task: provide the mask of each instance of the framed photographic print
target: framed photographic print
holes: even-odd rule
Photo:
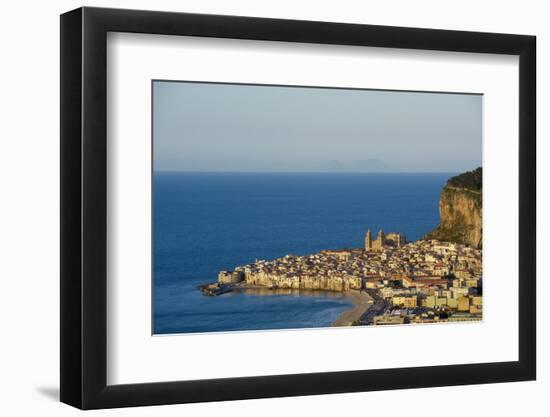
[[[85,409],[533,380],[536,374],[535,259],[535,38],[530,36],[242,17],[93,8],[81,8],[61,15],[61,401]]]

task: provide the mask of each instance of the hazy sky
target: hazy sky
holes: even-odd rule
[[[482,97],[478,95],[446,94],[291,87],[282,87],[154,81],[153,97],[154,171],[431,171],[456,172],[473,169],[481,165],[482,117]]]

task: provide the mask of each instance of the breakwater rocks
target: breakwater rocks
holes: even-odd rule
[[[216,296],[224,294],[233,291],[233,286],[229,284],[225,284],[217,282],[212,283],[198,286],[198,288],[202,293],[203,295],[210,296]]]

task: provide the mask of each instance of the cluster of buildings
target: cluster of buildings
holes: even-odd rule
[[[370,230],[365,237],[365,247],[357,249],[325,250],[315,254],[304,256],[289,255],[269,261],[261,260],[239,267],[232,271],[220,271],[217,283],[260,287],[337,291],[341,292],[353,290],[367,291],[384,301],[383,307],[369,324],[398,324],[424,322],[479,320],[482,314],[482,251],[461,244],[442,242],[435,240],[423,240],[407,243],[404,234],[379,232],[376,240],[372,240]]]

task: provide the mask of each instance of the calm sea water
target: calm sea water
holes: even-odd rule
[[[290,254],[305,255],[329,248],[362,247],[364,234],[369,226],[375,235],[379,229],[404,232],[409,240],[415,240],[438,224],[438,203],[440,190],[452,173],[413,174],[197,173],[154,173],[153,263],[154,277],[153,297],[154,330],[155,334],[318,327],[328,326],[350,303],[346,298],[332,294],[277,294],[273,295],[227,294],[216,297],[205,297],[197,289],[198,285],[215,281],[219,271],[252,262],[257,258],[270,259]]]

